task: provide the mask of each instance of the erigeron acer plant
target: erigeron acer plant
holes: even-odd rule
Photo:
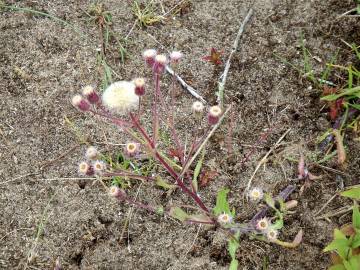
[[[127,136],[128,140],[124,145],[123,153],[126,158],[136,161],[140,155],[144,155],[156,161],[166,172],[168,178],[172,178],[172,183],[168,183],[159,175],[143,175],[136,165],[134,170],[128,169],[131,167],[114,167],[100,159],[100,155],[94,147],[87,148],[85,160],[80,163],[78,170],[81,175],[88,176],[95,175],[99,177],[124,177],[128,179],[136,179],[144,181],[152,181],[159,186],[167,188],[175,186],[191,198],[195,206],[155,206],[137,201],[127,195],[125,190],[115,180],[109,190],[110,195],[119,201],[161,215],[168,215],[188,224],[201,224],[221,228],[229,235],[229,252],[232,259],[230,269],[237,269],[236,251],[239,245],[239,235],[245,233],[254,238],[288,247],[295,247],[300,243],[302,234],[301,231],[292,243],[283,242],[278,239],[279,231],[283,226],[283,217],[293,203],[285,203],[285,201],[294,188],[288,188],[276,198],[264,193],[260,188],[254,188],[248,192],[248,197],[252,204],[264,202],[268,205],[253,217],[250,222],[242,224],[236,216],[235,209],[230,210],[227,200],[228,189],[223,189],[218,192],[216,206],[212,209],[204,203],[199,194],[197,180],[205,154],[205,145],[225,117],[229,109],[225,110],[216,104],[208,109],[207,117],[207,126],[201,131],[193,132],[193,140],[188,147],[179,139],[179,134],[174,125],[174,102],[165,103],[160,81],[168,64],[175,67],[182,57],[180,52],[171,52],[170,59],[154,50],[146,50],[143,54],[145,62],[152,70],[155,90],[153,95],[152,110],[152,131],[148,132],[148,127],[142,123],[142,99],[148,90],[145,79],[137,78],[132,81],[122,81],[111,84],[100,96],[96,90],[90,86],[84,88],[81,95],[74,96],[71,103],[81,111],[100,117],[118,126]],[[168,126],[175,149],[164,149],[161,143],[160,130],[162,124]],[[195,118],[199,121],[204,117],[204,104],[196,100],[191,106]],[[201,153],[194,171],[188,169]],[[169,152],[176,153],[172,155],[173,159],[167,156]],[[165,116],[162,111],[169,112]]]

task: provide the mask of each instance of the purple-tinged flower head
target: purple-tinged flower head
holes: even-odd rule
[[[96,160],[98,158],[99,154],[99,153],[95,147],[91,146],[89,147],[88,147],[86,151],[85,156],[88,160]]]
[[[153,67],[153,69],[154,73],[159,74],[163,73],[168,62],[168,61],[167,57],[163,54],[158,54],[160,55],[156,55],[155,60]]]
[[[210,125],[214,125],[218,123],[219,120],[221,115],[222,115],[222,110],[219,106],[215,105],[215,106],[210,107],[208,115],[208,121]]]
[[[90,104],[80,95],[75,95],[72,99],[72,105],[81,111],[88,111],[90,108]]]
[[[142,78],[136,78],[136,80],[135,78],[133,82],[135,85],[135,94],[140,97],[141,95],[142,97],[145,93],[145,80]]]
[[[135,157],[139,152],[140,147],[139,143],[133,142],[128,142],[125,146],[125,155],[128,157]]]
[[[271,228],[268,230],[267,230],[266,234],[266,238],[271,242],[275,242],[278,238],[279,231],[275,229]]]
[[[248,196],[250,200],[251,201],[255,202],[259,201],[263,198],[264,194],[261,188],[256,187],[252,188],[248,193]]]
[[[170,53],[170,57],[171,63],[176,64],[180,61],[183,56],[183,54],[179,51],[174,51]]]
[[[95,160],[97,161],[94,161],[92,165],[94,172],[96,175],[100,175],[103,174],[106,169],[106,166],[105,162],[99,160]]]
[[[221,224],[227,224],[231,223],[233,219],[231,215],[224,213],[222,214],[220,214],[217,219],[217,221]]]
[[[82,95],[87,99],[89,103],[94,104],[98,103],[100,99],[100,98],[98,94],[95,90],[91,85],[87,85],[89,86],[85,86],[82,91]]]
[[[256,224],[256,229],[260,231],[265,232],[269,229],[270,223],[269,219],[265,217],[263,218],[258,220]]]
[[[89,165],[86,161],[82,161],[78,166],[78,171],[81,176],[90,176],[94,175],[94,171],[93,167]]]
[[[143,52],[143,57],[146,63],[151,67],[153,67],[153,66],[155,62],[155,58],[157,54],[157,51],[154,49],[148,49]]]
[[[110,196],[111,196],[121,201],[125,199],[126,198],[126,194],[123,190],[118,187],[114,185],[112,187],[111,185],[109,192]]]

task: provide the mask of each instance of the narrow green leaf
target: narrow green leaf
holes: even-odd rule
[[[267,205],[272,208],[275,209],[275,202],[273,198],[270,196],[272,195],[266,194],[264,195],[264,199]]]
[[[166,190],[176,189],[177,187],[178,186],[170,184],[164,180],[159,176],[157,176],[156,179],[156,185]]]
[[[333,240],[330,244],[325,247],[323,251],[325,252],[337,250],[340,248],[344,248],[348,246],[347,239],[336,239],[338,240]]]
[[[339,264],[331,266],[328,270],[346,270],[346,269],[343,264]]]
[[[229,270],[237,270],[238,268],[238,264],[239,264],[238,260],[234,259],[232,259],[229,267]]]
[[[231,214],[228,202],[227,201],[227,194],[229,191],[229,189],[225,188],[223,188],[218,192],[216,201],[216,205],[213,211],[215,215],[218,215],[222,213]]]
[[[360,110],[360,104],[354,104],[348,103],[348,105],[358,110]]]
[[[360,187],[355,187],[357,188],[352,188],[348,190],[344,191],[340,193],[342,196],[347,197],[354,199],[360,200]]]
[[[341,231],[339,229],[335,229],[334,232],[334,238],[335,240],[340,239],[348,240],[347,239],[347,238],[345,234]]]
[[[234,236],[234,237],[229,240],[228,243],[228,250],[230,255],[232,259],[235,259],[236,255],[236,250],[238,249],[239,245],[239,240],[238,242],[240,234],[238,231]]]
[[[321,100],[329,101],[333,101],[338,99],[339,98],[343,96],[349,96],[353,95],[355,96],[360,95],[360,86],[356,86],[358,87],[343,89],[343,91],[339,94],[334,94],[328,95],[321,97]]]
[[[196,193],[198,190],[198,177],[200,173],[202,166],[205,155],[205,146],[202,150],[201,156],[200,157],[196,165],[194,172],[192,183],[193,186]]]
[[[357,256],[352,256],[349,260],[350,266],[351,264],[352,269],[356,270],[360,269],[360,255],[355,255]]]
[[[284,225],[283,220],[284,219],[277,219],[275,223],[271,226],[273,229],[278,230],[282,229]]]
[[[352,248],[355,248],[360,247],[360,233],[356,233],[352,242]]]

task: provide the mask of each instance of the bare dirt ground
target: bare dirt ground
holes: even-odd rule
[[[96,25],[89,20],[85,12],[89,6],[89,1],[11,1],[7,3],[30,8],[55,15],[77,27],[77,31],[54,20],[35,14],[5,10],[0,12],[0,181],[0,269],[52,269],[57,257],[65,269],[227,269],[230,260],[226,250],[226,236],[216,231],[180,224],[172,219],[162,218],[134,209],[124,239],[120,239],[130,206],[118,204],[109,197],[98,182],[71,180],[77,177],[77,166],[85,150],[65,120],[70,119],[85,136],[102,151],[112,153],[119,151],[119,147],[107,143],[124,143],[124,138],[114,127],[77,111],[70,104],[71,97],[87,84],[101,84],[101,69],[96,61],[97,50],[101,43]],[[214,89],[217,78],[210,64],[202,60],[212,46],[224,51],[225,57],[229,53],[240,23],[251,6],[255,11],[246,28],[238,51],[233,60],[226,88],[226,104],[234,103],[233,116],[234,127],[232,142],[233,155],[228,158],[224,141],[225,127],[221,128],[212,140],[206,159],[206,166],[216,169],[220,175],[200,191],[207,205],[214,206],[217,189],[224,186],[231,187],[230,200],[242,219],[250,219],[255,210],[243,203],[243,191],[258,162],[287,129],[291,129],[280,146],[256,175],[253,183],[276,195],[297,176],[296,163],[288,161],[285,157],[299,158],[299,149],[308,156],[316,149],[315,139],[331,126],[326,111],[319,99],[321,93],[289,66],[281,62],[274,54],[278,55],[297,65],[302,65],[303,59],[301,49],[298,45],[303,34],[306,46],[315,58],[315,72],[319,72],[334,54],[339,49],[338,62],[344,65],[354,60],[350,50],[341,40],[351,43],[359,41],[359,25],[356,18],[337,19],[338,15],[354,7],[353,1],[337,0],[324,1],[316,0],[293,1],[285,0],[251,1],[229,0],[193,0],[182,14],[170,16],[162,23],[146,28],[135,27],[129,37],[128,57],[123,65],[115,54],[109,62],[118,75],[113,80],[129,79],[147,74],[140,54],[146,48],[157,48],[161,51],[177,49],[186,54],[179,68],[179,74],[211,103],[215,100]],[[333,229],[349,220],[349,215],[331,217],[331,222],[316,218],[321,207],[337,191],[339,180],[347,186],[360,182],[359,144],[351,133],[344,139],[349,151],[347,168],[337,168],[334,162],[325,165],[341,170],[343,175],[317,168],[312,173],[323,176],[300,195],[298,188],[291,197],[300,201],[296,212],[286,218],[281,238],[291,240],[301,228],[305,232],[303,242],[297,249],[287,249],[243,237],[237,255],[241,269],[326,269],[329,264],[328,255],[321,251],[331,238]],[[113,17],[113,30],[123,36],[127,36],[136,19],[131,10],[131,1],[115,1],[102,1]],[[136,184],[128,192],[137,195],[137,199],[165,205],[174,200],[190,201],[177,192],[166,198],[163,191]],[[184,91],[177,96],[178,128],[185,130],[189,128],[189,106],[195,99]],[[238,165],[249,149],[269,127],[274,127],[269,135],[244,166]],[[336,198],[320,214],[324,214],[347,204],[346,200]],[[169,10],[177,1],[163,1],[165,10]],[[341,85],[342,78],[331,75],[330,79]],[[160,47],[152,37],[165,47]]]

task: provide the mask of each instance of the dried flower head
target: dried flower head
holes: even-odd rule
[[[107,87],[102,96],[102,100],[105,107],[120,114],[124,114],[130,110],[138,107],[139,97],[135,93],[135,87],[134,83],[126,81],[119,81],[114,83]]]
[[[266,236],[269,241],[272,242],[276,241],[278,237],[279,232],[277,232],[279,231],[271,228],[266,232]]]
[[[89,103],[94,104],[98,103],[100,99],[99,95],[97,93],[94,88],[90,85],[86,86],[85,86],[82,91],[83,96],[87,99]]]
[[[250,200],[255,202],[261,200],[263,198],[264,194],[261,188],[255,187],[253,188],[248,192],[248,196]]]
[[[94,174],[94,171],[92,167],[85,161],[84,161],[80,163],[79,163],[78,167],[78,171],[80,175],[85,176],[85,175],[90,176]]]
[[[92,146],[88,147],[86,151],[85,156],[88,159],[93,160],[97,158],[99,154],[96,148]]]
[[[109,192],[110,196],[111,196],[121,201],[125,199],[126,198],[126,194],[123,190],[118,187],[114,185],[110,187]]]
[[[95,160],[97,161],[94,161],[92,166],[94,170],[95,174],[100,175],[106,170],[106,166],[105,162],[99,160]]]
[[[174,51],[170,53],[170,59],[172,63],[178,63],[179,61],[183,56],[183,54],[179,51]]]
[[[154,72],[159,74],[164,72],[166,66],[168,61],[166,56],[162,54],[158,54],[160,55],[156,55],[155,60],[153,67],[153,70]]]
[[[218,123],[219,120],[222,113],[222,109],[218,106],[217,105],[215,106],[210,107],[208,115],[208,121],[210,125],[214,125]]]
[[[139,153],[140,145],[138,143],[132,142],[128,142],[125,146],[125,152],[126,156],[130,157],[134,157],[135,156]]]
[[[233,219],[232,216],[228,215],[230,214],[222,213],[224,214],[220,214],[217,219],[218,222],[222,224],[227,224],[231,223]]]
[[[156,54],[157,56],[157,51],[154,49],[148,49],[143,52],[143,57],[145,61],[148,65],[152,67],[154,65]]]
[[[143,96],[145,93],[145,80],[142,78],[137,78],[133,81],[135,85],[135,94],[138,96]]]
[[[77,108],[81,111],[88,111],[90,108],[90,104],[80,95],[75,95],[72,99],[72,105]]]
[[[192,108],[191,106],[193,113],[197,114],[201,114],[203,112],[204,108],[204,107],[203,103],[199,101],[195,101],[192,105]]]
[[[269,218],[264,217],[264,218],[258,220],[256,226],[257,229],[261,231],[267,231],[270,225],[270,223],[268,219]]]

